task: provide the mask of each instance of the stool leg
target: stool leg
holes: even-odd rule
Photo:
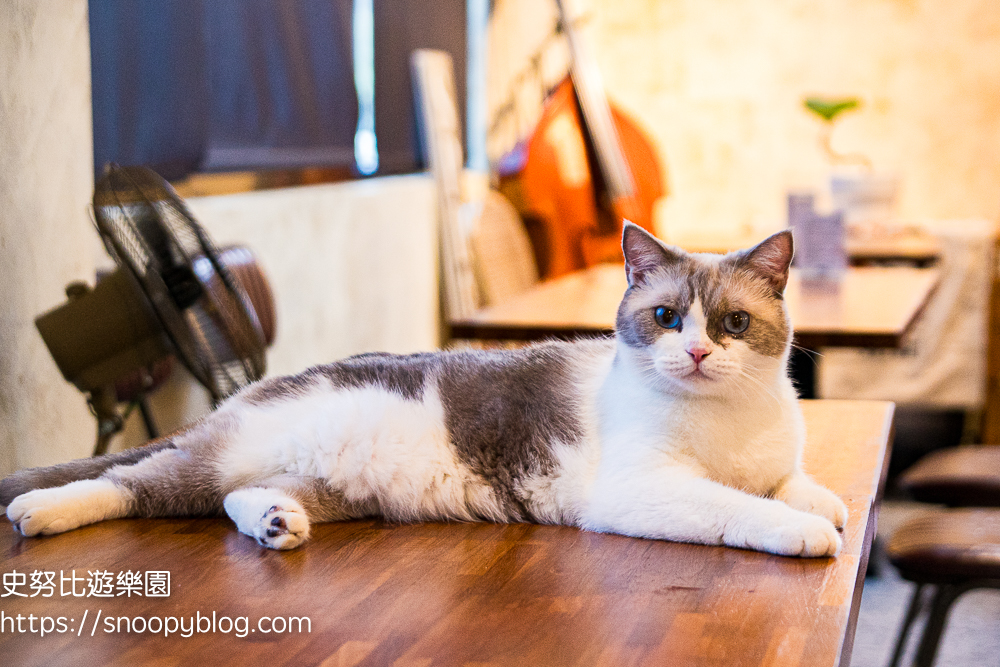
[[[931,667],[935,658],[946,621],[947,615],[953,602],[965,589],[949,585],[940,585],[933,599],[929,617],[922,636],[915,662],[915,667]]]
[[[905,646],[907,637],[910,629],[921,608],[921,595],[924,588],[924,584],[918,582],[910,603],[909,607],[899,634],[895,648],[889,667],[897,667]]]

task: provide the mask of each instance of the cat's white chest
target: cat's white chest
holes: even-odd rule
[[[675,450],[696,461],[707,477],[723,484],[759,495],[767,495],[788,475],[795,469],[799,457],[800,440],[794,416],[773,412],[763,414],[736,409],[722,413],[693,415],[691,420],[672,444]]]
[[[699,397],[680,398],[664,401],[661,397],[615,396],[606,405],[605,437],[620,443],[628,442],[628,452],[606,451],[605,455],[624,456],[638,465],[659,464],[686,466],[699,475],[720,483],[758,495],[769,495],[779,483],[796,469],[804,436],[804,424],[793,393],[783,400],[758,403]],[[622,432],[631,432],[624,438],[615,437]]]

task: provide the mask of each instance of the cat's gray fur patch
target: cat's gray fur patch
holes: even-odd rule
[[[223,489],[202,456],[202,452],[192,452],[185,449],[177,448],[159,452],[133,465],[113,468],[104,473],[104,478],[131,492],[129,516],[154,517],[187,516],[221,516],[223,511],[223,500],[229,490]]]
[[[459,459],[491,486],[506,514],[517,521],[531,518],[517,495],[520,480],[527,476],[551,471],[554,463],[549,448],[553,440],[573,444],[581,437],[580,426],[575,423],[570,403],[575,399],[566,356],[567,346],[555,343],[512,351],[465,352],[394,355],[383,353],[364,354],[332,364],[313,367],[299,375],[273,379],[257,385],[243,397],[250,403],[262,403],[302,395],[323,378],[337,387],[378,387],[414,401],[422,400],[427,376],[433,376],[444,409],[446,426],[453,446]]]
[[[96,479],[102,476],[109,468],[134,464],[158,452],[175,447],[172,436],[167,436],[145,446],[96,457],[75,460],[47,467],[40,467],[22,470],[14,473],[0,481],[0,505],[7,506],[15,497],[32,490],[62,486],[74,481]]]
[[[254,486],[272,489],[279,489],[300,503],[311,522],[325,522],[340,521],[379,515],[379,508],[376,500],[371,498],[363,502],[348,501],[342,491],[333,488],[325,479],[287,474],[269,478],[255,482]]]
[[[233,436],[238,433],[239,423],[233,416],[224,412],[217,412],[170,437],[174,448],[158,452],[131,465],[122,465],[110,468],[102,476],[130,492],[130,515],[148,517],[185,516],[217,516],[222,514],[224,496],[235,488],[224,488],[217,474],[217,469],[213,462],[219,451],[229,445]]]
[[[299,374],[265,380],[252,386],[242,397],[251,404],[259,404],[301,396],[322,380],[327,380],[336,388],[352,388],[377,387],[401,396],[405,399],[417,401],[421,400],[424,388],[426,363],[431,354],[393,355],[386,353],[369,353],[350,357],[336,363],[314,366]]]
[[[616,318],[616,333],[626,344],[632,347],[645,347],[653,344],[662,335],[667,332],[656,323],[655,318],[654,308],[633,309],[628,305],[629,297],[628,291],[625,298],[621,303]],[[682,313],[686,311],[677,311]]]
[[[578,392],[572,381],[568,344],[552,343],[519,350],[483,353],[457,353],[441,357],[437,379],[438,389],[445,412],[446,426],[459,459],[491,486],[504,512],[510,519],[521,521],[533,518],[519,495],[520,482],[528,476],[551,473],[555,464],[551,450],[552,442],[575,444],[582,438],[582,426],[576,421]]]

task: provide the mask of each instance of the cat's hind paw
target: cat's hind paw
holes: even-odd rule
[[[292,549],[298,546],[309,537],[309,522],[304,512],[299,508],[291,508],[287,510],[275,504],[265,512],[256,531],[254,537],[261,545],[272,549],[283,550]]]
[[[307,513],[297,501],[278,489],[256,487],[237,490],[229,494],[224,501],[224,507],[227,513],[234,521],[241,532],[252,537],[261,545],[276,550],[294,549],[309,538],[310,524]]]
[[[54,534],[66,531],[76,527],[70,517],[66,517],[68,508],[64,507],[57,497],[57,492],[52,489],[39,489],[30,491],[16,497],[7,508],[7,516],[15,529],[23,535],[29,537],[41,534]]]
[[[32,490],[17,496],[7,508],[7,516],[14,528],[24,536],[51,535],[68,531],[93,522],[125,516],[125,500],[121,490],[108,480],[81,480],[59,487]]]

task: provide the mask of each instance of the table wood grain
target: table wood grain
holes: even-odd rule
[[[729,548],[681,544],[583,532],[567,527],[445,523],[391,525],[377,520],[318,525],[306,547],[290,552],[268,551],[234,530],[227,520],[117,520],[52,537],[22,538],[8,527],[0,532],[3,573],[45,571],[86,577],[88,571],[170,571],[170,597],[60,597],[0,597],[0,611],[7,616],[66,617],[71,631],[61,634],[0,633],[0,661],[5,665],[211,665],[446,666],[800,665],[812,667],[849,664],[855,623],[892,429],[893,404],[857,401],[807,401],[802,403],[809,429],[805,468],[844,499],[849,509],[842,554],[834,559],[795,559]],[[218,631],[188,637],[106,632],[103,619],[91,635],[94,618],[213,615],[247,617],[251,631],[244,639]],[[256,630],[259,618],[309,617],[311,633],[273,634]]]
[[[785,295],[797,343],[809,349],[828,346],[899,348],[940,280],[939,269],[903,267],[850,267],[839,282],[805,281],[793,268]],[[540,284],[506,303],[478,311],[469,317],[451,322],[452,336],[458,338],[532,340],[549,336],[601,335],[612,333],[618,305],[627,286],[623,268],[607,263]]]

